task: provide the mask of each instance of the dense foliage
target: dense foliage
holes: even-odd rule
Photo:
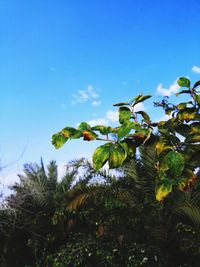
[[[177,104],[171,104],[167,98],[155,104],[164,108],[166,114],[171,114],[171,118],[166,121],[156,123],[152,122],[148,114],[143,111],[134,112],[135,105],[151,97],[139,95],[131,103],[125,102],[116,104],[119,108],[119,127],[99,126],[92,127],[83,121],[77,129],[68,126],[53,136],[53,143],[58,149],[69,139],[84,137],[84,141],[101,140],[107,142],[94,150],[93,165],[85,159],[73,161],[66,165],[66,173],[62,179],[58,179],[57,165],[54,160],[45,168],[43,164],[25,164],[23,175],[19,175],[20,181],[12,187],[13,192],[0,207],[0,266],[5,267],[123,267],[199,267],[200,257],[200,187],[199,154],[200,118],[199,114],[200,98],[198,90],[199,81],[191,88],[189,79],[180,78],[178,82],[180,86],[188,87],[179,93],[189,95],[189,101]],[[102,168],[107,162],[110,168],[115,168],[114,172]]]

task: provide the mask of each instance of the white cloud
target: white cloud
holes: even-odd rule
[[[160,94],[164,96],[170,96],[177,93],[180,87],[177,83],[177,79],[176,81],[173,81],[175,82],[171,85],[170,86],[168,89],[163,87],[162,84],[161,82],[159,85],[158,85],[156,90],[158,94]]]
[[[101,101],[93,101],[92,104],[92,106],[99,106],[101,103]]]
[[[106,117],[109,121],[113,122],[117,122],[118,120],[118,115],[119,117],[118,112],[119,111],[114,111],[110,110],[106,112]]]
[[[200,67],[194,65],[192,68],[192,72],[199,74],[200,74]]]
[[[95,99],[99,98],[99,95],[98,95],[96,90],[94,89],[92,85],[90,85],[84,90],[78,90],[78,92],[72,95],[72,99],[73,98],[71,102],[73,104],[81,103],[85,103],[85,102],[90,100],[91,102],[94,98]],[[99,102],[100,101],[94,101],[91,103],[95,102],[94,107],[95,105],[95,104]]]
[[[145,109],[144,104],[143,103],[139,103],[135,105],[134,110],[135,112],[140,111],[144,111]]]
[[[87,121],[88,124],[93,127],[93,126],[98,125],[107,125],[109,121],[107,119],[103,118],[98,118],[96,119],[95,119]]]

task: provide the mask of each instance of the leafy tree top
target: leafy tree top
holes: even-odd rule
[[[81,122],[77,128],[67,126],[52,136],[52,143],[57,149],[63,146],[69,140],[83,138],[84,141],[90,141],[99,140],[104,142],[104,144],[96,148],[93,154],[93,166],[95,170],[99,170],[107,163],[110,168],[117,168],[122,166],[124,162],[135,157],[136,149],[146,146],[151,147],[156,150],[157,158],[155,162],[155,167],[157,171],[155,194],[157,200],[160,201],[164,198],[174,189],[187,190],[196,177],[195,170],[199,167],[200,157],[200,116],[199,112],[200,108],[200,92],[198,88],[200,85],[200,81],[197,81],[192,87],[189,79],[182,77],[178,80],[179,86],[187,88],[180,91],[177,95],[186,94],[188,97],[188,101],[175,104],[169,103],[168,98],[164,98],[161,102],[155,102],[154,107],[162,107],[167,115],[171,117],[165,121],[153,122],[148,114],[143,111],[135,111],[135,105],[148,99],[152,96],[140,94],[129,102],[121,102],[113,105],[119,108],[119,126],[115,127],[101,125],[91,126],[86,122]],[[158,134],[154,133],[156,128]]]

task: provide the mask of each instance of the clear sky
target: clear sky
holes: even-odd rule
[[[19,160],[1,173],[2,182],[13,180],[16,172],[20,171],[24,162],[39,162],[41,155],[46,163],[53,158],[61,165],[71,159],[84,155],[90,155],[96,144],[76,141],[69,142],[61,150],[55,150],[51,143],[51,135],[68,125],[76,125],[78,122],[96,120],[100,122],[111,123],[115,120],[116,114],[112,104],[119,101],[129,100],[139,92],[154,94],[155,99],[160,99],[163,93],[173,94],[178,89],[174,83],[178,76],[189,76],[193,82],[200,78],[200,0],[185,1],[179,0],[158,1],[146,0],[39,0],[0,0],[0,120],[1,124],[0,139],[0,151],[1,163],[5,165],[13,162],[21,155]],[[160,110],[152,111],[151,106],[152,100],[148,100],[144,107],[157,118],[164,116]]]

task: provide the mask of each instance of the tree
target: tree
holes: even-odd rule
[[[114,128],[109,126],[99,125],[92,127],[86,122],[82,122],[76,129],[72,127],[66,127],[52,136],[52,144],[58,149],[70,139],[74,139],[83,138],[84,141],[89,141],[100,140],[107,143],[96,148],[93,155],[93,165],[95,170],[99,170],[108,162],[109,168],[116,168],[121,166],[127,161],[134,157],[136,150],[141,147],[155,146],[157,157],[154,163],[156,167],[157,171],[155,178],[156,182],[155,189],[157,201],[162,201],[173,189],[186,190],[196,178],[195,171],[199,166],[200,159],[199,155],[200,145],[199,147],[200,137],[200,116],[199,112],[200,106],[200,95],[198,89],[200,85],[200,81],[196,82],[193,87],[187,78],[181,77],[178,81],[179,87],[186,87],[187,89],[180,92],[176,95],[185,94],[189,96],[189,101],[182,102],[177,105],[168,102],[168,98],[164,98],[161,102],[154,103],[156,107],[162,107],[167,115],[171,115],[170,119],[156,123],[152,122],[148,114],[143,111],[135,111],[134,109],[137,104],[151,97],[150,95],[139,95],[129,102],[123,102],[113,105],[119,107],[119,126]],[[159,139],[154,133],[154,129],[158,129]]]

